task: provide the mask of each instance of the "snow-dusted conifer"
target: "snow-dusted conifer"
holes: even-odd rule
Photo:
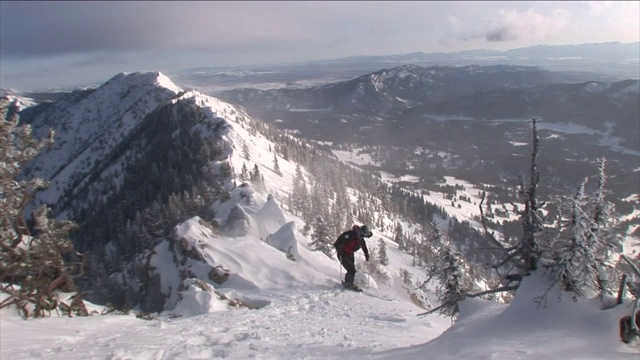
[[[330,257],[333,251],[332,247],[332,243],[325,222],[321,216],[316,217],[313,225],[313,229],[312,240],[311,245],[315,250],[320,251]]]
[[[457,317],[459,310],[458,302],[462,300],[467,292],[462,278],[463,274],[463,264],[459,254],[451,249],[449,246],[443,246],[440,253],[441,259],[438,267],[440,272],[439,279],[441,283],[440,301],[442,305],[440,312],[446,316]]]
[[[583,210],[586,204],[585,193],[584,195],[586,179],[578,186],[577,194],[568,200],[570,205],[570,215],[569,222],[566,233],[568,240],[562,238],[563,233],[560,233],[561,237],[556,242],[558,247],[553,250],[557,253],[553,263],[549,266],[553,269],[552,273],[555,280],[561,283],[564,290],[572,293],[576,296],[582,296],[584,290],[587,286],[592,271],[589,266],[593,261],[592,255],[588,246],[588,242],[585,236],[590,226],[588,217]]]
[[[248,170],[245,163],[243,162],[242,168],[239,177],[241,181],[246,181],[249,179],[249,175]]]
[[[248,161],[251,159],[250,152],[248,145],[247,145],[245,141],[242,146],[242,155],[244,159]]]
[[[274,171],[276,174],[282,176],[282,174],[278,161],[276,154],[274,153],[273,161]]]
[[[466,270],[461,254],[457,252],[452,243],[446,239],[446,235],[439,229],[437,224],[433,221],[430,225],[429,235],[433,237],[430,242],[430,246],[434,252],[431,262],[427,263],[427,279],[425,285],[432,279],[438,280],[438,294],[440,302],[439,306],[429,311],[428,313],[437,311],[444,315],[454,319],[458,316],[459,308],[458,303],[467,297],[471,289],[472,285],[465,276]]]
[[[387,249],[386,244],[382,238],[380,238],[378,242],[378,246],[377,259],[380,264],[384,266],[390,265],[389,264],[389,259],[387,253]]]
[[[0,306],[16,305],[24,317],[40,317],[59,307],[55,290],[71,291],[75,289],[71,276],[73,268],[63,258],[63,254],[73,253],[73,246],[68,239],[68,234],[78,226],[68,221],[54,221],[47,218],[48,209],[44,204],[33,211],[34,225],[33,234],[23,218],[23,213],[37,191],[47,187],[47,182],[40,178],[30,179],[19,179],[22,168],[28,163],[46,146],[53,142],[53,131],[50,131],[48,138],[40,140],[33,139],[30,125],[18,126],[18,115],[9,115],[9,104],[2,102],[0,106],[0,212],[1,216],[0,239],[0,276],[1,290],[10,296]]]
[[[406,250],[405,237],[403,230],[402,224],[398,222],[395,227],[394,236],[394,241],[397,243],[400,250]]]
[[[310,213],[309,198],[309,194],[306,183],[301,167],[297,164],[295,172],[295,175],[293,179],[291,195],[293,208],[293,212],[298,215],[303,215]]]
[[[569,205],[567,211],[568,222],[559,234],[559,238],[554,243],[551,256],[554,260],[549,266],[552,270],[552,278],[562,284],[564,290],[572,293],[577,297],[585,295],[586,289],[599,290],[602,295],[610,291],[609,273],[615,272],[609,261],[612,253],[620,248],[620,240],[613,230],[614,219],[612,215],[613,205],[604,199],[604,186],[606,179],[604,168],[605,162],[602,158],[599,162],[598,186],[593,197],[586,194],[587,178],[581,182],[575,195],[566,201]]]

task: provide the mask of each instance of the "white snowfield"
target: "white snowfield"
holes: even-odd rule
[[[196,217],[176,227],[177,236],[200,250],[209,265],[220,264],[231,271],[228,281],[215,289],[230,299],[239,299],[255,305],[258,309],[235,308],[225,299],[192,286],[185,289],[175,307],[159,314],[152,320],[143,320],[131,315],[96,315],[87,317],[34,319],[25,321],[6,308],[1,315],[0,358],[5,359],[266,359],[495,359],[639,359],[640,351],[621,342],[618,337],[617,320],[631,312],[628,302],[611,310],[602,311],[599,301],[588,299],[575,303],[569,298],[559,300],[556,291],[550,293],[546,308],[539,309],[533,300],[547,284],[537,275],[527,277],[511,305],[502,305],[482,300],[468,300],[462,303],[460,320],[452,327],[449,319],[435,315],[418,316],[423,310],[409,301],[396,276],[385,282],[378,282],[360,272],[356,280],[366,291],[359,293],[341,289],[338,283],[341,275],[337,262],[318,252],[309,250],[306,238],[296,236],[288,222],[281,226],[285,231],[276,245],[297,241],[296,261],[289,260],[279,248],[259,239],[260,232],[287,220],[275,201],[255,194],[254,202],[242,206],[250,220],[247,234],[237,238],[217,237]],[[168,283],[163,285],[175,289],[180,278],[168,276],[177,270],[161,243],[153,261]],[[391,264],[410,266],[410,261],[390,245]],[[190,260],[180,266],[195,273],[208,270],[203,264]]]
[[[211,313],[194,317],[170,319],[166,317],[150,321],[140,320],[132,316],[94,316],[86,318],[57,318],[29,321],[3,315],[1,353],[2,359],[263,359],[361,359],[380,351],[420,344],[437,336],[450,322],[445,318],[419,319],[416,315],[420,309],[405,302],[382,300],[365,295],[339,289],[334,285],[327,284],[281,291],[276,294],[265,294],[272,303],[259,310],[243,309]]]
[[[629,310],[623,306],[618,310],[604,312],[588,301],[578,306],[567,302],[539,311],[529,302],[518,304],[513,308],[477,300],[463,303],[463,315],[456,324],[441,334],[450,324],[449,320],[439,316],[417,317],[419,309],[404,301],[388,300],[337,289],[332,285],[316,285],[263,294],[271,303],[260,310],[237,309],[184,318],[143,320],[130,316],[107,315],[82,318],[52,318],[26,321],[6,312],[2,314],[0,357],[6,359],[233,359],[480,359],[618,359],[638,360],[640,351],[621,343],[617,337],[616,318]]]

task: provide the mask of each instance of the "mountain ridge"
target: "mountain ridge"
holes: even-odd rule
[[[578,124],[591,127],[597,131],[609,131],[604,124],[613,124],[612,134],[621,138],[632,151],[640,151],[636,122],[640,115],[637,110],[639,80],[630,79],[612,82],[578,78],[562,72],[554,72],[536,67],[505,65],[480,66],[474,65],[456,67],[434,66],[426,68],[415,65],[402,65],[359,76],[350,80],[304,88],[291,88],[264,90],[245,88],[220,92],[217,96],[231,102],[239,104],[255,115],[269,122],[279,121],[282,127],[288,126],[304,134],[306,126],[313,130],[306,133],[321,132],[318,126],[314,127],[303,119],[306,115],[322,118],[321,124],[327,123],[349,129],[349,124],[335,120],[342,118],[352,125],[367,126],[378,126],[381,120],[420,123],[424,117],[454,117],[485,120],[518,119],[524,120],[535,117],[552,122],[565,122],[569,119]],[[572,89],[584,83],[584,91],[578,93]]]
[[[42,136],[48,127],[56,130],[56,140],[51,148],[39,156],[25,170],[25,175],[45,178],[51,180],[51,186],[46,190],[38,194],[38,202],[56,203],[69,184],[69,177],[76,176],[76,182],[90,173],[94,163],[111,152],[126,135],[137,126],[144,116],[159,104],[175,96],[178,90],[165,76],[158,72],[139,72],[131,74],[121,73],[106,81],[100,88],[73,93],[56,102],[42,113],[26,120],[34,129],[35,136]],[[73,159],[65,163],[64,159]]]
[[[74,243],[79,251],[87,254],[91,275],[100,281],[90,280],[89,288],[102,284],[100,288],[92,290],[92,298],[113,301],[121,306],[139,304],[149,311],[161,311],[166,304],[155,297],[148,299],[143,294],[162,294],[148,261],[155,247],[168,241],[179,241],[171,237],[174,226],[198,215],[205,220],[217,235],[236,238],[244,236],[256,223],[250,219],[258,214],[252,188],[263,193],[269,191],[283,203],[288,202],[297,180],[313,185],[304,196],[313,196],[312,204],[288,203],[289,210],[296,214],[297,224],[281,234],[277,228],[266,227],[251,238],[278,244],[281,252],[292,243],[288,239],[307,225],[317,229],[317,215],[326,219],[329,234],[336,234],[360,221],[375,223],[384,235],[402,216],[382,209],[375,210],[387,195],[383,189],[389,187],[371,174],[342,165],[339,169],[337,159],[331,153],[270,129],[267,125],[253,120],[240,108],[198,92],[181,92],[158,85],[158,73],[127,75],[119,74],[101,87],[48,106],[33,119],[25,118],[37,130],[51,126],[60,132],[59,147],[44,152],[30,169],[29,176],[39,174],[52,182],[52,193],[43,193],[38,200],[53,205],[57,218],[70,218],[80,223],[81,229],[74,236]],[[447,216],[437,205],[415,204],[422,216]],[[83,137],[92,143],[89,147],[67,136],[75,136],[77,129],[84,129]],[[121,132],[107,131],[99,126],[101,121],[112,122],[111,127]],[[123,105],[119,111],[99,114],[98,110]],[[136,112],[126,107],[134,99],[139,108]],[[148,96],[147,101],[137,101],[136,93]],[[97,137],[103,141],[105,147],[94,147]],[[355,202],[359,202],[357,219],[352,211]],[[305,164],[299,175],[295,161]],[[365,198],[364,187],[375,190]],[[251,169],[251,179],[245,177],[245,168]],[[330,258],[316,250],[315,257]],[[65,114],[71,114],[69,122],[63,122]],[[296,251],[288,247],[286,251],[295,256]],[[310,170],[306,167],[322,165],[319,169]],[[48,114],[60,114],[46,121]],[[127,281],[115,281],[114,274]],[[461,228],[469,226],[460,218]],[[90,108],[92,117],[83,117]],[[309,249],[308,240],[299,240]],[[70,102],[76,100],[76,112]],[[270,184],[271,190],[264,189],[265,183]],[[302,209],[313,205],[313,211]],[[89,99],[97,107],[89,107]]]
[[[56,216],[74,216],[84,227],[75,239],[81,251],[91,254],[91,267],[102,284],[107,283],[119,301],[132,301],[132,305],[144,299],[143,294],[157,291],[158,283],[150,284],[157,290],[120,289],[107,274],[120,274],[130,285],[155,277],[148,265],[146,252],[171,238],[174,226],[196,216],[204,219],[215,232],[227,237],[244,236],[252,225],[252,188],[265,193],[264,183],[271,184],[274,195],[300,219],[295,228],[318,228],[318,215],[325,219],[340,219],[340,223],[330,225],[329,234],[336,234],[358,221],[372,224],[388,239],[392,239],[391,228],[402,222],[412,238],[423,236],[418,222],[433,221],[445,224],[451,229],[449,235],[468,257],[470,267],[493,263],[498,255],[492,251],[474,252],[469,250],[486,242],[486,247],[496,247],[481,232],[478,204],[480,190],[490,192],[502,206],[491,217],[498,225],[491,225],[496,237],[505,241],[518,235],[512,229],[517,213],[508,209],[496,190],[446,178],[446,185],[431,186],[423,179],[407,193],[368,173],[331,163],[336,158],[327,147],[310,146],[301,140],[277,131],[266,124],[252,118],[244,109],[195,91],[181,91],[160,86],[159,73],[119,74],[101,88],[78,94],[60,102],[61,109],[67,109],[74,98],[79,110],[69,123],[76,127],[94,123],[87,128],[96,134],[101,132],[100,119],[119,124],[128,115],[131,121],[122,132],[103,132],[118,139],[105,139],[106,149],[95,148],[94,161],[86,167],[74,166],[79,171],[76,179],[61,175],[58,184],[67,184],[57,194],[65,199],[56,203]],[[107,100],[97,102],[103,108],[125,105],[136,98],[135,93],[150,96],[137,111],[126,109],[100,117],[96,115],[83,123],[87,99],[104,96]],[[305,205],[292,201],[296,180],[314,186],[301,197],[312,196],[313,211],[303,210]],[[63,121],[44,122],[26,118],[33,124],[45,128],[49,125],[63,126]],[[64,114],[54,103],[37,116],[45,118],[48,111]],[[44,169],[45,160],[36,171],[56,177],[60,172]],[[407,66],[396,77],[411,78],[407,74],[420,68]],[[165,303],[146,303],[146,309],[160,310]],[[60,157],[74,153],[65,148],[57,151]],[[401,215],[393,212],[403,208],[412,210]],[[42,156],[53,158],[55,148]],[[422,149],[417,156],[438,149]],[[298,174],[295,163],[305,165]],[[470,66],[465,72],[482,69]],[[494,280],[488,274],[485,283]],[[278,167],[288,168],[279,174]],[[452,157],[444,161],[461,161]],[[133,79],[145,79],[140,84]],[[116,86],[117,91],[105,91]]]

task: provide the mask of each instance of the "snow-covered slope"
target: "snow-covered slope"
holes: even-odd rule
[[[381,354],[379,358],[384,359],[391,355],[398,359],[422,359],[424,354],[436,354],[435,358],[443,360],[464,359],[604,359],[636,359],[640,354],[639,349],[624,345],[618,338],[618,320],[631,312],[631,304],[627,303],[611,310],[604,311],[600,302],[595,299],[579,299],[576,303],[566,294],[561,294],[556,287],[550,291],[548,287],[548,282],[542,274],[537,273],[524,280],[514,300],[506,306],[479,299],[467,299],[461,305],[461,315],[457,322],[436,339],[424,345]],[[549,293],[543,302],[539,299],[547,290]]]
[[[432,359],[509,359],[532,360],[546,359],[569,360],[636,360],[640,354],[638,348],[629,347],[617,339],[616,320],[630,310],[626,304],[610,311],[602,311],[593,301],[583,301],[577,304],[568,301],[558,302],[553,296],[547,309],[537,309],[532,300],[540,284],[533,278],[519,302],[508,306],[478,300],[464,301],[459,321],[444,332],[450,324],[449,320],[435,315],[419,318],[417,309],[408,303],[339,290],[334,287],[312,284],[303,287],[291,286],[269,294],[269,303],[257,311],[245,308],[214,312],[199,316],[175,318],[163,316],[147,321],[131,316],[110,315],[81,318],[53,318],[25,321],[4,310],[1,315],[0,357],[18,360],[27,359],[230,359],[234,360],[255,359],[386,359],[403,360]],[[247,272],[261,272],[258,266],[247,268]]]
[[[123,276],[128,277],[143,270],[151,281],[140,286],[145,287],[144,293],[153,295],[145,308],[159,308],[175,315],[193,315],[226,308],[235,301],[251,307],[259,307],[271,301],[263,297],[289,288],[334,287],[344,274],[335,257],[331,258],[312,248],[309,237],[301,234],[305,221],[283,209],[282,205],[288,198],[296,170],[297,164],[270,151],[277,145],[249,126],[246,115],[227,103],[196,92],[187,92],[171,101],[189,101],[202,109],[205,121],[199,128],[207,137],[207,121],[223,123],[224,131],[218,131],[219,139],[218,146],[225,148],[224,160],[217,162],[227,164],[234,170],[232,179],[227,182],[230,189],[229,198],[212,204],[213,217],[206,220],[196,217],[176,226],[172,237],[163,241],[131,267]],[[410,298],[412,292],[417,302],[426,300],[428,295],[415,289],[409,291],[400,283],[399,268],[409,269],[417,281],[425,276],[421,270],[411,265],[411,256],[398,250],[388,233],[378,232],[370,242],[371,252],[377,248],[376,242],[383,238],[392,249],[389,256],[396,261],[388,267],[389,278],[387,282],[378,284],[373,277],[363,277],[359,279],[361,285],[375,290],[387,298],[413,303]],[[251,169],[258,166],[264,179],[264,188],[257,192],[252,182],[242,183],[238,176],[239,169],[246,166]],[[196,284],[206,283],[206,291],[214,292],[223,297],[222,301],[215,296],[205,295]],[[278,160],[279,172],[274,169],[274,155]],[[311,178],[310,174],[304,171],[304,177]],[[359,253],[358,262],[365,262]]]
[[[42,177],[51,181],[51,186],[37,195],[39,201],[56,204],[65,191],[69,191],[69,186],[76,185],[93,170],[98,163],[129,135],[132,130],[153,110],[176,95],[180,90],[167,77],[160,73],[142,73],[119,74],[95,90],[88,90],[57,102],[47,111],[31,121],[33,127],[36,131],[36,136],[44,136],[50,127],[56,131],[54,145],[49,150],[37,157],[27,170],[28,176]]]
[[[589,327],[575,318],[582,313],[566,310],[572,302],[564,302],[548,312],[539,312],[524,290],[524,299],[509,306],[474,302],[464,303],[461,320],[447,331],[451,320],[436,316],[418,317],[436,298],[433,293],[421,293],[401,280],[400,269],[408,270],[417,284],[425,280],[423,270],[413,265],[411,255],[399,249],[388,231],[375,230],[369,244],[373,254],[379,241],[386,243],[390,260],[384,271],[389,277],[370,276],[361,269],[355,281],[366,290],[361,294],[343,291],[338,284],[344,273],[337,260],[312,249],[309,238],[302,234],[303,220],[285,210],[284,204],[291,189],[297,164],[271,151],[276,145],[250,125],[251,121],[240,109],[214,98],[195,92],[180,93],[156,74],[153,80],[165,85],[151,87],[162,93],[154,109],[150,104],[148,111],[153,112],[163,105],[175,116],[175,104],[194,105],[202,119],[187,130],[214,137],[224,154],[218,160],[210,159],[214,169],[227,165],[233,170],[227,184],[229,196],[211,205],[212,218],[193,217],[175,226],[173,234],[142,255],[123,272],[114,273],[113,277],[147,279],[144,283],[129,282],[130,289],[144,287],[145,300],[162,308],[150,321],[137,320],[132,316],[94,316],[87,318],[55,318],[24,322],[5,309],[1,316],[0,356],[13,359],[171,359],[194,358],[261,359],[380,359],[517,358],[524,359],[559,358],[565,359],[606,358],[635,359],[638,351],[621,343],[615,336],[616,319],[629,311],[626,304],[610,311],[585,310]],[[265,180],[264,189],[257,190],[256,184],[242,184],[238,176],[244,164],[250,169],[258,165]],[[69,146],[58,149],[60,155],[75,149],[81,155],[81,147]],[[281,175],[274,168],[274,156],[278,161]],[[365,259],[358,253],[356,263],[363,264]],[[98,133],[95,122],[87,131]],[[181,128],[171,136],[180,137]],[[575,325],[563,327],[563,321]]]

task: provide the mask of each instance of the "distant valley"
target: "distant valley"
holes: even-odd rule
[[[611,82],[578,80],[571,74],[530,67],[504,65],[425,68],[413,65],[405,65],[360,76],[351,80],[305,88],[288,88],[261,90],[245,88],[220,92],[218,96],[230,102],[242,105],[253,116],[309,139],[329,143],[335,148],[360,148],[374,158],[378,165],[367,168],[393,173],[398,176],[411,175],[419,177],[425,186],[440,182],[443,176],[452,175],[469,181],[501,185],[513,182],[526,168],[526,160],[531,150],[530,119],[536,116],[541,122],[542,150],[540,155],[546,191],[556,193],[571,190],[580,179],[593,174],[593,161],[600,157],[609,158],[612,186],[621,198],[638,192],[638,171],[640,164],[640,90],[638,79]]]

